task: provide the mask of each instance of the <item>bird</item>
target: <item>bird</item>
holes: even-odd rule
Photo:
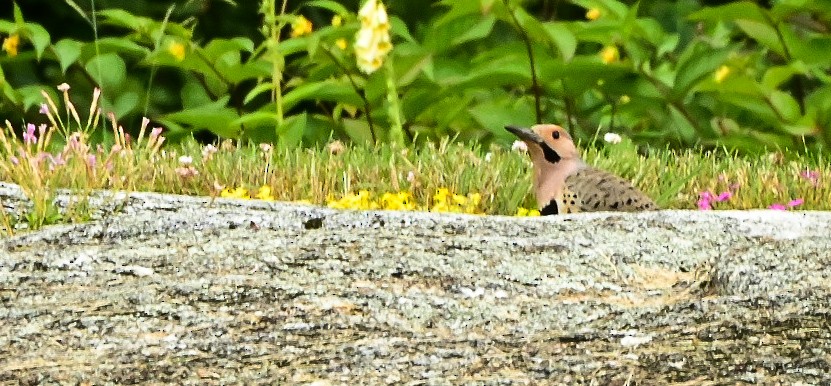
[[[609,172],[589,166],[581,159],[580,154],[571,137],[565,129],[555,124],[540,124],[527,128],[505,125],[505,129],[515,135],[526,144],[534,168],[534,188],[541,215],[552,215],[570,213],[600,211],[621,211],[630,212],[655,210],[659,209],[651,198],[636,188],[628,181]]]

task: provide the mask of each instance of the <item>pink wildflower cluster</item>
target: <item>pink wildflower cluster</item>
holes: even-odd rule
[[[700,197],[698,202],[698,206],[699,210],[713,210],[713,203],[728,201],[734,194],[730,191],[725,191],[717,195],[709,191],[704,191],[699,194]]]
[[[819,171],[813,170],[805,170],[800,173],[800,176],[811,183],[814,187],[818,187],[819,183],[820,175]]]
[[[804,200],[800,198],[799,199],[795,199],[788,202],[787,204],[775,203],[769,206],[768,209],[775,210],[785,210],[792,209],[803,204]]]

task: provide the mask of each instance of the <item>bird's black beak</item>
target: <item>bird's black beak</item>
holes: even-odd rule
[[[544,142],[542,138],[537,134],[529,129],[516,126],[509,125],[504,128],[515,135],[520,139],[529,142],[539,144],[543,144]]]
[[[509,125],[504,128],[509,131],[528,144],[537,144],[541,150],[545,159],[550,163],[554,164],[562,160],[560,155],[546,143],[544,142],[543,138],[536,133],[529,129]]]

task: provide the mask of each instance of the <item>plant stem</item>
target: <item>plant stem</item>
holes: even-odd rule
[[[377,142],[377,138],[371,116],[371,106],[366,96],[366,93],[362,91],[354,80],[351,72],[337,57],[331,50],[331,47],[323,45],[323,51],[330,57],[333,62],[346,76],[352,87],[362,100],[364,104],[364,108],[372,140],[374,146]]]
[[[520,33],[520,35],[526,47],[527,53],[529,58],[530,68],[532,79],[532,88],[535,100],[535,104],[536,124],[542,124],[541,99],[541,94],[537,76],[534,56],[530,38],[527,33],[522,27],[513,10],[509,5],[507,0],[504,0],[505,5],[511,17]]]
[[[389,140],[393,143],[403,145],[404,143],[404,138],[401,112],[398,93],[395,81],[394,70],[392,63],[392,58],[391,56],[387,58],[385,65],[386,74],[388,111],[390,122]]]

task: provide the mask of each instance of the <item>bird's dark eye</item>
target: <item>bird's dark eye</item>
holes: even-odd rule
[[[555,140],[560,138],[560,132],[558,131],[553,131],[552,134],[552,136]]]

